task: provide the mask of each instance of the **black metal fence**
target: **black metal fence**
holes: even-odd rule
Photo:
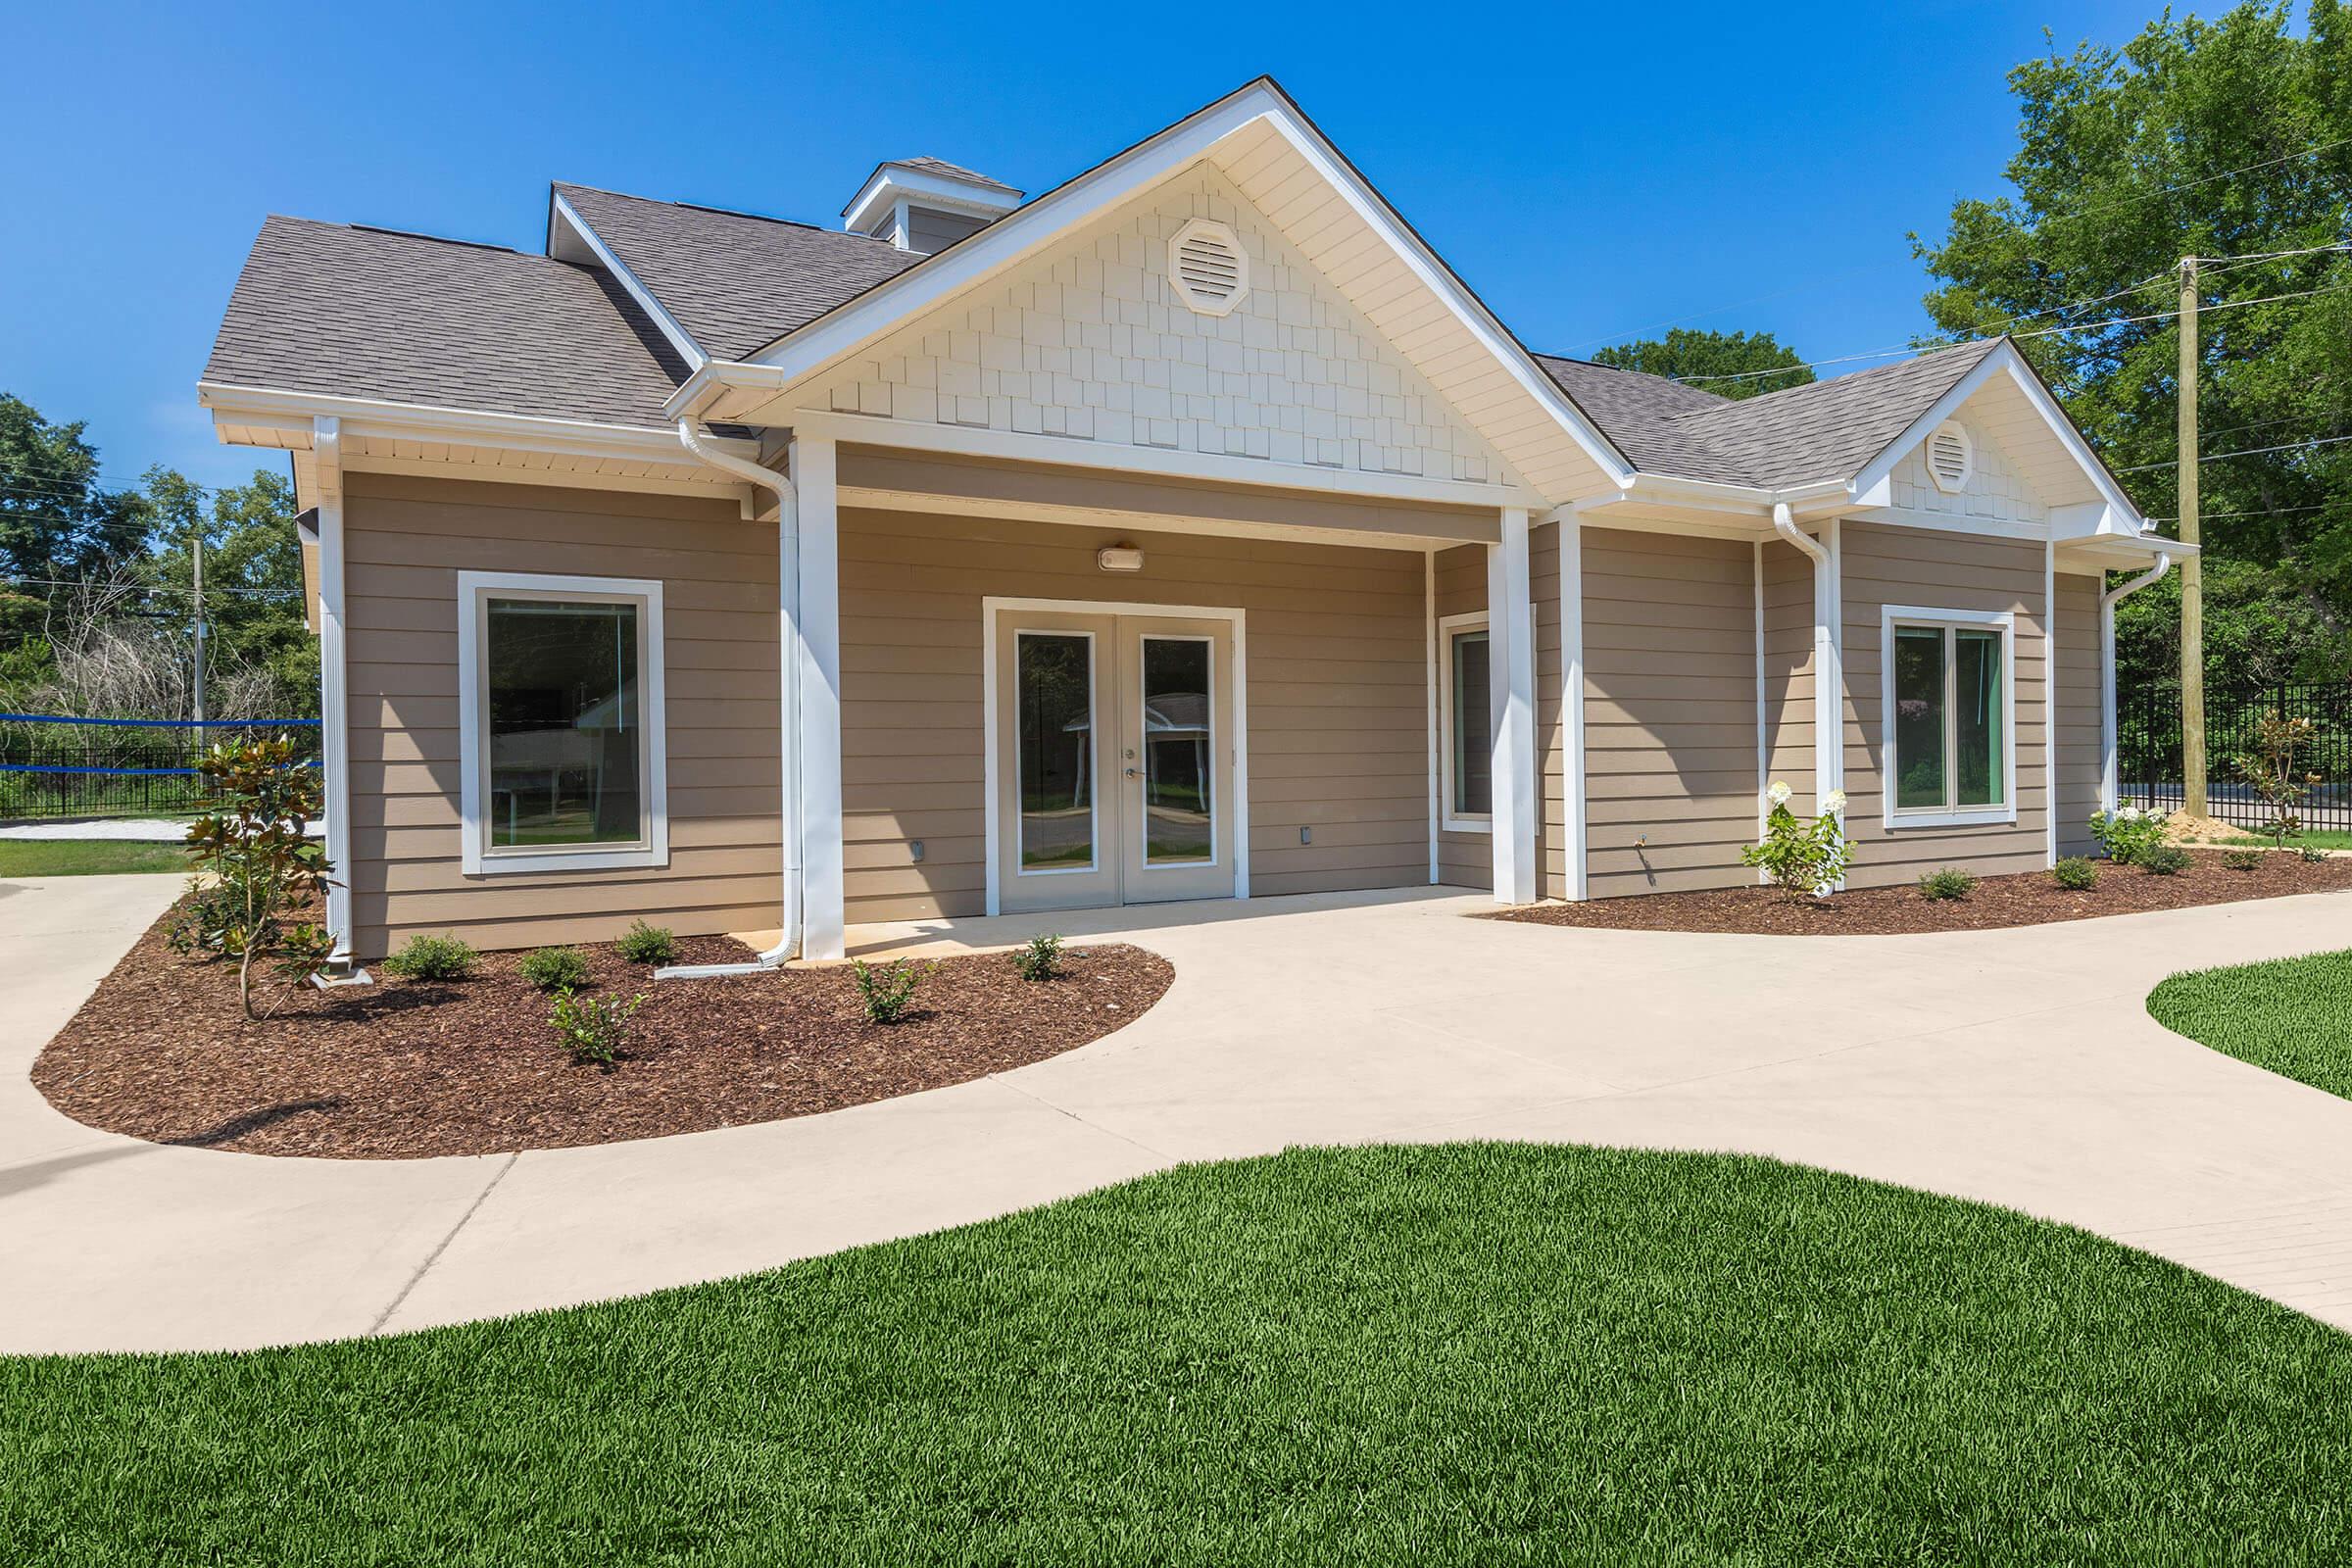
[[[190,814],[200,809],[206,794],[198,766],[205,745],[253,733],[282,733],[294,739],[313,762],[317,761],[320,731],[317,718],[211,721],[200,729],[192,721],[99,719],[0,714],[0,819]]]
[[[2352,832],[2352,682],[2290,684],[2208,691],[2205,702],[2209,811],[2215,818],[2240,827],[2261,828],[2273,814],[2237,766],[2237,758],[2257,752],[2257,727],[2266,713],[2312,719],[2315,733],[2298,758],[2299,769],[2320,775],[2297,809],[2305,829]],[[2180,809],[2183,801],[2181,696],[2177,684],[2136,687],[2117,701],[2119,786],[2122,803],[2166,810]]]

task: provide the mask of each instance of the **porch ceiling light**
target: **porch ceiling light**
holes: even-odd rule
[[[1097,558],[1100,569],[1109,572],[1140,572],[1144,566],[1144,553],[1140,548],[1126,546],[1101,548]]]

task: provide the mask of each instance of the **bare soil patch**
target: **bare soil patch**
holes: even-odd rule
[[[515,954],[485,954],[474,977],[461,982],[403,981],[380,973],[374,987],[300,992],[270,1021],[244,1018],[230,964],[182,959],[166,945],[169,914],[143,937],[35,1062],[31,1080],[59,1110],[88,1125],[153,1141],[267,1154],[373,1159],[485,1153],[616,1142],[802,1116],[974,1079],[1061,1054],[1116,1030],[1156,1003],[1174,976],[1161,957],[1125,944],[1068,950],[1061,979],[1025,983],[1005,954],[952,957],[928,966],[909,1014],[894,1027],[868,1023],[847,967],[660,983],[607,947],[585,948],[593,978],[583,994],[646,995],[621,1058],[611,1069],[575,1062],[548,1023],[554,1001],[515,976]],[[742,961],[752,953],[728,938],[681,939],[679,962]]]
[[[1828,899],[1789,903],[1776,890],[1758,887],[1615,898],[1580,904],[1548,904],[1495,913],[1493,918],[1573,927],[1774,935],[1887,935],[2008,927],[2352,888],[2352,858],[2307,863],[2292,854],[2264,854],[2254,870],[2230,870],[2220,853],[2191,851],[2191,866],[2170,877],[2101,861],[2098,887],[2085,893],[2059,889],[2045,871],[1984,878],[1964,900],[1929,901],[1913,886],[1848,890]]]

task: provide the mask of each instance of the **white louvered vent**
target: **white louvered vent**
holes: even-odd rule
[[[1247,298],[1250,288],[1248,258],[1232,228],[1222,223],[1206,220],[1194,220],[1184,224],[1170,240],[1169,272],[1176,293],[1190,309],[1204,316],[1221,317],[1228,315]]]
[[[1941,491],[1955,494],[1964,491],[1973,471],[1973,441],[1965,427],[1956,421],[1946,421],[1931,434],[1926,443],[1926,462],[1932,479]]]

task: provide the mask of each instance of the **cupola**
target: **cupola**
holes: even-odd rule
[[[877,167],[843,213],[843,228],[888,241],[901,249],[926,255],[936,253],[1016,208],[1024,193],[977,172],[934,158],[919,157],[884,162]]]

